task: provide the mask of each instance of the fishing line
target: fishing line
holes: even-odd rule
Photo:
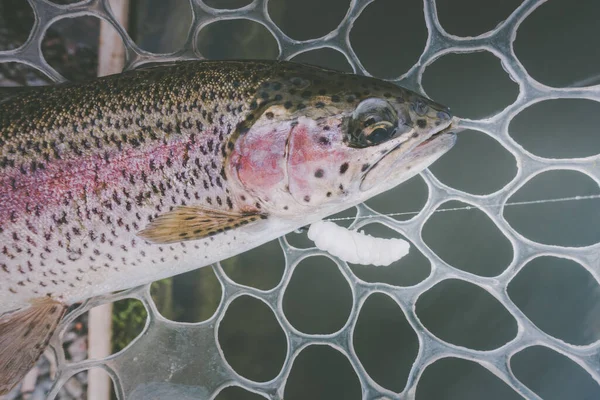
[[[573,201],[600,199],[600,194],[594,195],[578,196],[550,199],[527,201],[513,202],[502,204],[491,205],[490,208],[498,208],[512,206],[527,205],[538,204],[553,203]],[[462,207],[448,208],[440,209],[436,209],[434,213],[454,211],[461,211],[465,210],[480,209],[476,206],[466,206]],[[339,221],[361,219],[377,218],[380,215],[367,215],[369,216],[353,217],[349,217],[331,218],[325,220],[327,221]],[[391,217],[396,216],[418,215],[421,211],[412,211],[410,212],[404,212],[381,214],[382,215]]]

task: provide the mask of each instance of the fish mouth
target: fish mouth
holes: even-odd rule
[[[428,138],[424,140],[414,147],[414,149],[416,149],[420,147],[425,146],[439,138],[440,136],[445,135],[454,135],[455,133],[454,124],[452,123],[447,127],[438,132],[434,133]]]
[[[414,150],[427,146],[439,139],[445,135],[455,135],[454,129],[456,121],[453,118],[446,127],[434,132],[429,136],[420,142],[409,147],[404,153],[406,155],[410,154]],[[403,147],[407,145],[407,142],[401,142],[384,154],[366,171],[365,176],[371,171],[369,170],[376,168],[379,163],[398,150]]]
[[[363,175],[360,186],[360,190],[364,192],[370,190],[379,185],[382,180],[386,180],[393,184],[391,187],[395,186],[415,175],[427,167],[450,149],[454,145],[456,137],[454,119],[447,126],[432,134],[417,144],[404,142],[400,143],[381,156]]]

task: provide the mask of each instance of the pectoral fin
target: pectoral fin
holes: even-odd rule
[[[197,240],[239,227],[266,218],[266,215],[258,213],[244,213],[210,209],[197,206],[181,206],[171,211],[161,215],[150,223],[144,230],[138,232],[138,236],[152,243],[162,244],[192,240]]]
[[[0,395],[6,394],[23,379],[26,374],[33,366],[44,350],[66,309],[65,305],[50,299],[35,300],[29,308],[0,316]]]

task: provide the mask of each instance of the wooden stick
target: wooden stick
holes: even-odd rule
[[[88,324],[88,358],[93,359],[101,359],[110,355],[112,348],[111,334],[112,326],[112,303],[90,309]],[[98,56],[98,76],[102,76],[120,73],[124,66],[125,51],[122,40],[110,23],[101,20]],[[89,370],[87,394],[88,400],[110,400],[111,394],[111,381],[107,373],[97,368]],[[114,15],[122,26],[126,27],[129,5],[129,0],[110,0],[109,2]]]

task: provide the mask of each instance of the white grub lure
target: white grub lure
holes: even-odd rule
[[[314,244],[320,249],[325,251],[345,261],[353,264],[383,266],[387,266],[396,261],[402,258],[408,254],[410,247],[409,243],[405,240],[392,238],[391,239],[377,238],[364,233],[344,228],[332,222],[324,221],[318,221],[310,226],[307,237],[316,243]]]

